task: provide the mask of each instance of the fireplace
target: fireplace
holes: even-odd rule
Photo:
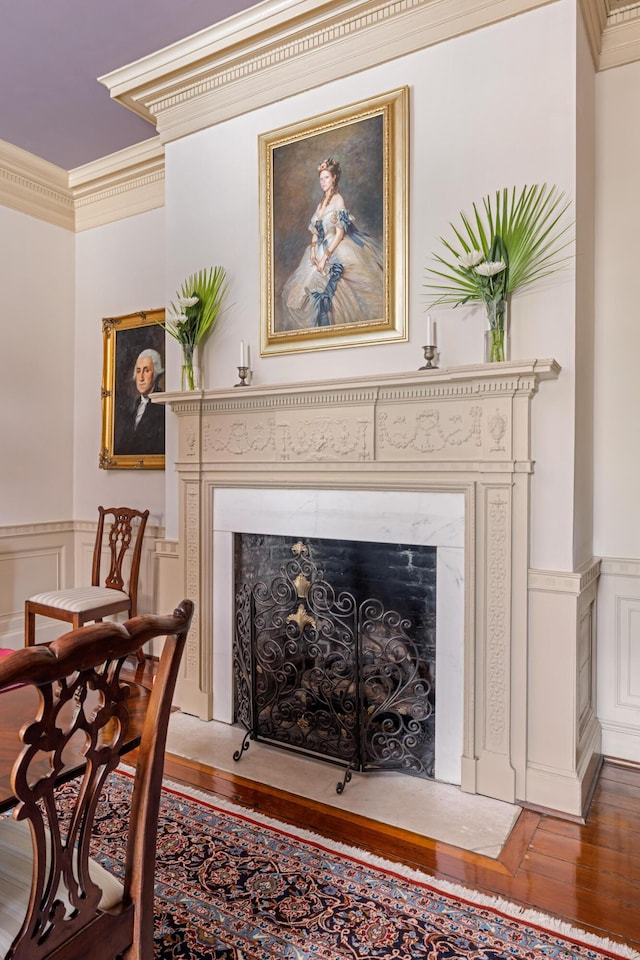
[[[247,730],[241,747],[233,756],[240,761],[251,739],[334,763],[345,769],[336,791],[340,794],[355,772],[394,770],[433,779],[435,766],[436,692],[435,548],[416,545],[239,534],[235,536],[234,718]]]
[[[213,718],[228,723],[233,722],[233,641],[235,626],[234,537],[239,533],[304,538],[348,539],[360,543],[412,544],[435,551],[435,573],[436,673],[438,681],[439,709],[435,733],[435,778],[457,784],[461,783],[461,759],[463,747],[463,693],[464,619],[464,497],[456,493],[398,493],[394,491],[286,490],[263,490],[257,489],[219,489],[215,492],[213,515],[214,569],[213,576],[213,659],[218,668],[213,671]]]
[[[576,778],[563,780],[527,765],[528,702],[525,695],[528,673],[529,548],[531,403],[541,381],[557,378],[560,369],[554,360],[535,360],[319,383],[290,384],[208,392],[200,395],[166,394],[158,400],[170,404],[178,417],[179,451],[180,557],[184,567],[184,590],[198,604],[177,693],[178,706],[203,718],[232,720],[233,536],[239,532],[432,544],[437,546],[437,670],[439,705],[450,704],[451,715],[437,725],[436,738],[444,734],[451,742],[436,746],[436,777],[460,784],[466,790],[509,801],[527,794],[526,783],[552,784],[573,792],[566,806],[575,805]],[[591,604],[591,578],[585,587],[584,604]],[[591,723],[584,734],[592,742]]]

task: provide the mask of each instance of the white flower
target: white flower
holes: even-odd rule
[[[458,265],[463,268],[468,269],[480,264],[484,258],[484,254],[478,250],[473,250],[458,257]]]
[[[192,296],[190,297],[178,297],[177,301],[180,306],[185,308],[193,306],[200,301],[197,296]]]
[[[174,323],[179,323],[187,321],[188,317],[184,314],[177,314],[166,317],[168,321]]]
[[[489,261],[480,264],[474,268],[476,273],[482,276],[491,277],[496,275],[506,269],[506,265],[504,261],[500,260],[501,261]]]

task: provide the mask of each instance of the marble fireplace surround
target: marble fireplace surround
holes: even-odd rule
[[[530,450],[530,405],[541,381],[556,379],[561,369],[553,358],[452,368],[377,377],[156,395],[153,401],[168,404],[178,417],[179,544],[186,594],[196,601],[196,612],[177,689],[176,704],[206,720],[220,714],[224,686],[215,675],[228,674],[228,664],[215,661],[225,647],[214,634],[228,628],[213,609],[219,602],[212,586],[216,551],[227,550],[214,526],[235,528],[234,522],[215,522],[217,490],[220,504],[233,502],[224,491],[381,491],[429,495],[456,494],[463,507],[462,673],[460,782],[463,789],[510,802],[516,800],[516,775],[526,767],[527,582],[529,565],[529,479],[533,469]]]

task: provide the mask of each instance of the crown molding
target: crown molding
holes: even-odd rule
[[[75,213],[75,228],[78,232],[164,206],[164,147],[157,138],[152,138],[94,162],[69,171],[69,186],[73,197]]]
[[[640,59],[640,4],[634,11],[634,17],[623,21],[611,21],[603,31],[598,69],[603,70],[631,63]]]
[[[555,0],[385,0],[265,0],[261,4],[152,55],[99,78],[114,99],[155,124],[162,143],[166,143],[228,119],[389,60],[537,8]]]
[[[594,65],[597,71],[601,71],[640,60],[640,0],[579,0],[589,40]]]
[[[74,230],[74,213],[73,200],[68,187],[68,176],[65,170],[5,141],[0,141],[0,204],[7,207],[70,230]]]
[[[85,230],[164,206],[164,147],[156,137],[129,148],[68,172],[11,144],[0,140],[0,204],[74,232]]]
[[[6,142],[0,141],[0,204],[73,231],[81,231],[164,206],[164,147],[165,143],[303,91],[540,7],[556,0],[264,0],[260,4],[151,55],[99,78],[118,102],[155,124],[159,136],[69,172]],[[603,70],[640,59],[640,0],[579,0],[596,70]]]

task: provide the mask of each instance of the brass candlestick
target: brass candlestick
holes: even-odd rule
[[[421,370],[434,369],[438,369],[437,364],[433,362],[436,356],[437,350],[435,345],[424,345],[422,348],[424,352],[424,356],[426,361],[425,365],[419,368]]]
[[[246,381],[249,373],[249,366],[238,366],[239,382],[234,385],[236,387],[245,387],[249,385]]]

